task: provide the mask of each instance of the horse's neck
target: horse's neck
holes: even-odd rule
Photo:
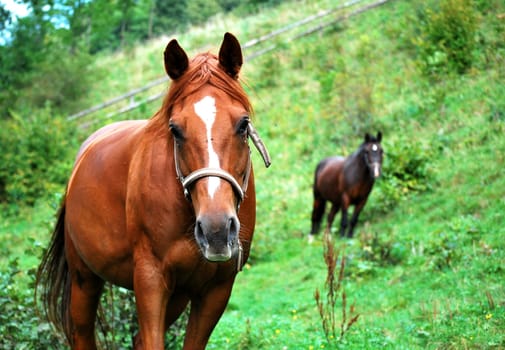
[[[375,182],[366,163],[361,148],[348,157],[348,161],[349,167],[355,175],[353,176],[357,176],[359,181],[371,182],[371,183]]]

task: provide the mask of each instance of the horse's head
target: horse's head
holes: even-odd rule
[[[383,151],[382,147],[380,143],[382,138],[381,132],[379,131],[376,137],[369,135],[371,134],[366,133],[364,142],[362,148],[364,159],[373,177],[373,178],[377,178],[381,175],[381,171],[383,156]]]
[[[166,71],[173,81],[164,104],[170,129],[174,144],[174,156],[177,175],[182,184],[186,196],[193,206],[196,218],[194,234],[197,242],[205,258],[210,261],[227,261],[240,249],[238,212],[240,204],[245,195],[251,171],[251,163],[248,137],[250,136],[262,154],[268,167],[270,161],[267,151],[253,128],[250,120],[252,109],[248,99],[238,80],[238,75],[243,61],[240,44],[233,35],[226,33],[217,57],[209,53],[198,55],[190,61],[185,52],[174,39],[168,44],[164,54]]]

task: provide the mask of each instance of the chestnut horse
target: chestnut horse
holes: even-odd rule
[[[327,218],[327,230],[330,230],[335,216],[340,209],[342,211],[340,229],[340,235],[345,238],[347,228],[349,227],[348,237],[352,237],[360,213],[365,205],[376,178],[380,177],[383,157],[383,150],[380,143],[383,135],[379,131],[376,137],[366,134],[364,141],[356,152],[346,158],[340,157],[330,157],[323,160],[318,164],[315,173],[313,189],[314,198],[312,216],[312,227],[309,238],[318,233],[325,210],[327,200],[331,202],[332,206]],[[354,204],[354,210],[349,226],[348,220],[348,208]]]
[[[236,275],[248,258],[255,225],[256,209],[255,188],[248,141],[249,136],[262,155],[266,165],[270,164],[269,155],[251,123],[252,106],[238,80],[238,74],[243,62],[240,44],[232,34],[226,32],[217,57],[211,53],[199,54],[191,61],[175,39],[169,42],[164,52],[165,69],[172,82],[160,110],[149,120],[123,121],[102,128],[89,137],[80,149],[70,178],[50,245],[39,267],[36,283],[41,287],[46,315],[66,337],[72,349],[96,349],[95,322],[100,296],[106,281],[134,291],[140,332],[134,339],[134,349],[163,349],[165,331],[190,303],[190,312],[183,349],[204,349],[228,302]]]

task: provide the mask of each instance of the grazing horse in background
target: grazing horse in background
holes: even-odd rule
[[[357,151],[346,158],[342,157],[330,157],[323,160],[318,164],[315,173],[313,189],[314,198],[312,216],[312,226],[309,238],[318,233],[325,210],[327,200],[331,202],[332,206],[327,219],[327,229],[330,230],[335,216],[340,209],[342,213],[340,228],[340,236],[345,237],[348,226],[349,226],[348,237],[352,237],[360,213],[365,205],[376,178],[380,177],[383,155],[383,150],[380,143],[383,135],[379,131],[376,137],[366,134],[364,141],[360,146]],[[352,204],[355,208],[349,225],[348,222],[348,209]]]
[[[134,339],[134,349],[163,350],[166,331],[190,303],[190,312],[183,349],[204,349],[228,302],[236,275],[248,258],[255,225],[256,213],[255,187],[248,140],[249,136],[262,155],[266,165],[270,164],[269,155],[251,123],[252,106],[238,80],[238,74],[243,62],[240,44],[232,34],[226,32],[217,57],[210,53],[199,54],[191,61],[175,39],[169,42],[164,52],[165,69],[172,82],[160,110],[149,120],[122,121],[102,128],[88,138],[79,151],[67,188],[50,245],[40,265],[37,278],[47,316],[66,337],[72,349],[96,349],[95,322],[100,296],[106,281],[134,291],[140,332]]]

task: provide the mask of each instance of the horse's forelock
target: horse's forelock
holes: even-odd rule
[[[151,120],[151,124],[157,124],[161,123],[166,125],[170,119],[174,106],[182,102],[187,96],[189,96],[207,83],[227,93],[231,98],[236,100],[243,104],[247,111],[252,113],[252,107],[248,98],[239,81],[229,76],[223,69],[219,67],[219,62],[216,56],[210,53],[205,53],[195,56],[191,61],[188,70],[179,78],[172,81],[168,92],[164,100],[161,108]],[[155,125],[158,129],[160,125]]]

